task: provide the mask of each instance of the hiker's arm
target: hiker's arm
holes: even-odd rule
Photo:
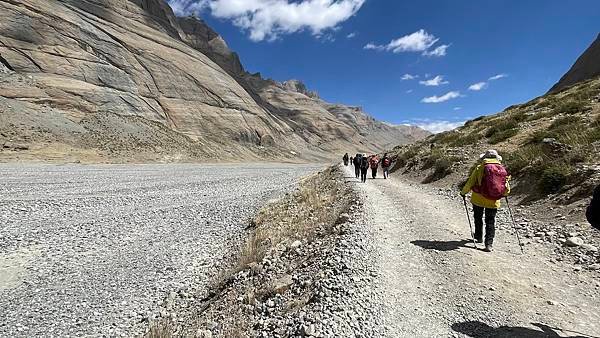
[[[463,188],[461,192],[461,195],[464,196],[471,191],[472,188],[475,184],[477,180],[477,175],[479,168],[478,166],[471,174],[469,178]]]

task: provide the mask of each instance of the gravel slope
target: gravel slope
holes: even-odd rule
[[[507,215],[501,210],[494,253],[490,254],[473,249],[462,201],[453,194],[426,186],[406,182],[401,179],[368,180],[366,184],[355,183],[364,200],[364,234],[372,233],[373,257],[377,257],[378,281],[374,284],[381,298],[374,300],[374,304],[382,304],[388,337],[567,337],[592,336],[600,336],[600,285],[598,272],[573,269],[572,265],[551,260],[550,247],[535,243],[526,246],[524,255],[520,254],[516,239],[510,230]]]
[[[168,165],[86,166],[0,165],[0,304],[0,336],[11,337],[56,336],[129,336],[143,332],[147,327],[147,321],[160,314],[166,315],[174,297],[190,297],[201,292],[210,276],[218,272],[220,262],[227,253],[228,245],[237,240],[249,217],[267,200],[292,188],[299,177],[315,170],[315,166],[267,165],[222,166],[210,165]]]

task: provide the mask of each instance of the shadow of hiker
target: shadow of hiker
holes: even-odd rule
[[[453,241],[435,241],[417,240],[410,243],[420,247],[427,250],[446,251],[450,251],[457,250],[462,247],[471,248],[471,246],[467,246],[467,244],[473,242],[469,240]]]
[[[561,336],[552,328],[546,325],[537,323],[533,325],[539,328],[540,330],[532,328],[503,326],[496,328],[490,326],[482,322],[476,321],[467,321],[469,322],[456,323],[451,326],[454,331],[461,333],[474,338],[547,338],[558,337],[581,338],[595,338],[590,336]]]

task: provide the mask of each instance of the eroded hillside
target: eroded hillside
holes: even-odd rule
[[[256,160],[265,158],[283,160],[322,160],[346,151],[378,151],[390,145],[414,141],[427,135],[422,130],[404,127],[391,127],[372,118],[358,108],[328,104],[297,83],[280,84],[245,71],[236,53],[230,51],[224,40],[201,21],[194,18],[177,18],[164,0],[47,0],[0,1],[3,19],[0,23],[0,111],[0,143],[4,144],[0,157],[5,160],[160,161],[191,160],[201,158],[232,160]]]

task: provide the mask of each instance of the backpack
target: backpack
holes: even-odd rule
[[[360,167],[363,169],[367,169],[369,166],[369,162],[367,158],[368,157],[362,157],[361,159],[361,163]]]
[[[375,156],[370,159],[370,165],[372,169],[376,169],[378,167],[379,161],[378,157]]]
[[[391,163],[390,159],[386,157],[386,158],[383,159],[382,166],[387,168],[388,167],[392,164]]]
[[[473,187],[473,191],[478,193],[489,199],[494,200],[498,200],[504,197],[507,190],[506,185],[507,181],[508,173],[504,167],[500,164],[485,164],[484,169],[483,178],[480,186]]]

